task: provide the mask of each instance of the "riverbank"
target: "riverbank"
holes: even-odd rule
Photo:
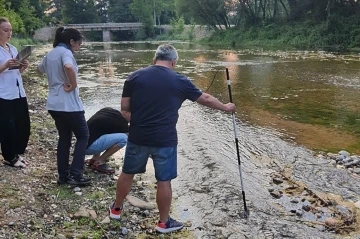
[[[199,41],[204,44],[210,44],[216,46],[235,48],[247,48],[280,49],[282,50],[291,49],[312,50],[317,49],[336,51],[360,51],[360,32],[358,27],[360,23],[358,18],[352,17],[335,19],[330,22],[315,23],[311,21],[297,22],[293,23],[269,24],[265,24],[260,26],[240,27],[236,29],[219,30],[207,38]]]
[[[32,164],[25,169],[12,168],[3,164],[2,156],[0,154],[0,238],[10,239],[15,238],[42,239],[88,238],[95,239],[104,238],[108,239],[129,238],[157,238],[161,235],[154,231],[154,227],[158,219],[158,215],[155,202],[155,185],[151,172],[143,175],[136,176],[132,190],[124,205],[124,210],[121,221],[111,220],[108,216],[108,205],[114,200],[117,176],[121,172],[122,153],[117,154],[112,158],[111,163],[117,170],[115,175],[106,175],[97,173],[88,168],[85,169],[85,175],[92,178],[92,185],[84,188],[64,186],[57,186],[56,154],[57,132],[53,121],[45,109],[47,86],[44,78],[33,77],[35,69],[31,69],[29,74],[24,77],[24,85],[27,93],[31,123],[31,135],[26,154],[26,159]],[[184,229],[180,232],[160,237],[162,238],[192,238],[190,230]],[[39,57],[44,52],[38,53]]]

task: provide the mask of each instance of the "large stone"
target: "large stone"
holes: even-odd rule
[[[333,227],[337,226],[341,224],[341,221],[338,219],[330,217],[331,218],[326,218],[325,221],[325,225],[327,225],[329,227]]]
[[[102,224],[109,224],[110,222],[110,218],[108,216],[104,218],[103,221],[99,222]]]
[[[138,208],[142,209],[146,209],[148,210],[156,208],[154,207],[156,206],[152,204],[144,201],[140,199],[130,195],[129,194],[126,198],[132,206],[138,207]]]
[[[80,208],[74,215],[75,218],[83,218],[81,217],[85,218],[89,218],[90,217],[90,213],[88,211],[85,207],[80,207]]]

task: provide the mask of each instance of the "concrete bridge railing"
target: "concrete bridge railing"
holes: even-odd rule
[[[70,27],[78,29],[80,31],[102,31],[103,37],[103,41],[111,41],[111,31],[132,30],[137,30],[141,28],[142,28],[143,24],[141,23],[135,22],[130,22],[128,23],[97,23],[77,24],[69,24],[64,26],[69,27]]]

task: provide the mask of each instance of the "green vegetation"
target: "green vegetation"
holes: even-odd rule
[[[24,46],[26,45],[30,45],[34,44],[34,41],[30,38],[12,38],[10,42],[13,45],[19,50]]]
[[[214,45],[225,45],[235,47],[250,47],[289,48],[312,49],[322,49],[331,48],[339,50],[345,48],[355,49],[360,47],[360,31],[358,26],[360,25],[360,18],[356,16],[352,16],[345,18],[335,18],[332,23],[326,22],[315,23],[311,21],[299,22],[292,22],[282,25],[272,23],[267,25],[246,27],[244,26],[224,31],[218,31],[209,38],[202,41],[205,43],[210,43]]]
[[[351,48],[360,48],[360,1],[354,0],[318,0],[315,5],[314,0],[98,0],[79,1],[65,0],[14,0],[10,1],[0,0],[0,15],[9,18],[13,26],[14,36],[20,38],[32,36],[35,29],[48,25],[57,25],[71,23],[131,22],[141,22],[145,25],[141,31],[114,32],[113,40],[143,40],[148,39],[165,40],[193,40],[195,25],[202,25],[207,26],[216,31],[214,35],[203,42],[222,46],[243,47],[271,47],[313,49],[332,47],[336,49]],[[100,40],[101,34],[95,33],[86,33],[88,40]],[[165,34],[156,26],[171,25],[171,30]],[[191,27],[184,28],[185,24]]]

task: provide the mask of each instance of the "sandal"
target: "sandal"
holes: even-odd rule
[[[22,163],[26,165],[30,165],[31,164],[24,159],[26,158],[24,158],[19,155],[18,158],[18,160]]]
[[[111,168],[108,164],[104,163],[100,164],[97,162],[95,162],[91,167],[92,169],[101,173],[109,174],[113,174],[115,173],[115,169]]]
[[[6,161],[3,163],[9,166],[22,169],[22,168],[26,168],[26,164],[21,161],[17,156],[16,158],[15,158],[11,161]]]

